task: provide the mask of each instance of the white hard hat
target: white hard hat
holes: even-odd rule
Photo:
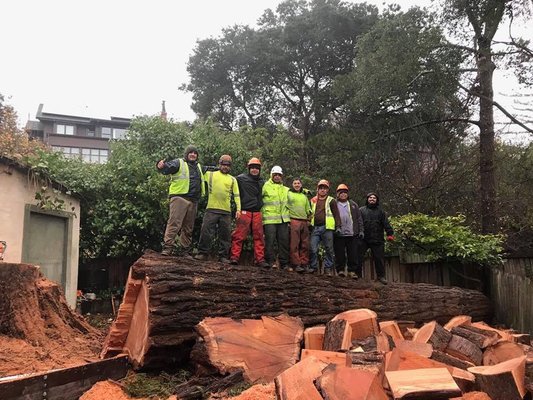
[[[281,167],[276,165],[277,166],[273,166],[273,168],[271,170],[271,174],[277,173],[278,174],[282,174],[283,176],[283,172]]]

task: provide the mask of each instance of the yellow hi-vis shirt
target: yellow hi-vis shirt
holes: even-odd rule
[[[205,180],[207,181],[208,189],[208,201],[206,209],[216,209],[231,212],[231,201],[232,195],[236,205],[237,211],[241,211],[241,206],[239,190],[236,178],[229,174],[224,174],[219,171],[208,171],[205,175]]]

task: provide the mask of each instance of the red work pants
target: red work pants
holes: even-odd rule
[[[290,246],[289,250],[290,254],[290,261],[293,266],[307,266],[309,263],[309,248],[310,238],[308,224],[308,220],[290,219]]]
[[[261,263],[265,261],[265,251],[264,236],[261,212],[242,211],[240,218],[236,220],[236,225],[232,235],[232,242],[230,255],[230,259],[235,260],[239,260],[242,249],[243,243],[246,240],[251,228],[254,246],[254,259],[256,264]]]

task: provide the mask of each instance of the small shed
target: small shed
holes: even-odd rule
[[[56,182],[41,179],[31,172],[29,168],[12,159],[0,155],[0,241],[4,241],[7,245],[3,255],[3,261],[13,263],[28,263],[39,265],[44,276],[51,280],[60,283],[64,290],[68,304],[74,308],[76,304],[76,296],[78,272],[80,218],[80,201],[63,186]]]

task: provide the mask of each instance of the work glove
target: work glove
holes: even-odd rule
[[[394,241],[395,239],[394,235],[387,235],[386,240],[390,242]]]
[[[362,240],[363,238],[364,240],[364,232],[360,232],[358,235],[358,238]]]

